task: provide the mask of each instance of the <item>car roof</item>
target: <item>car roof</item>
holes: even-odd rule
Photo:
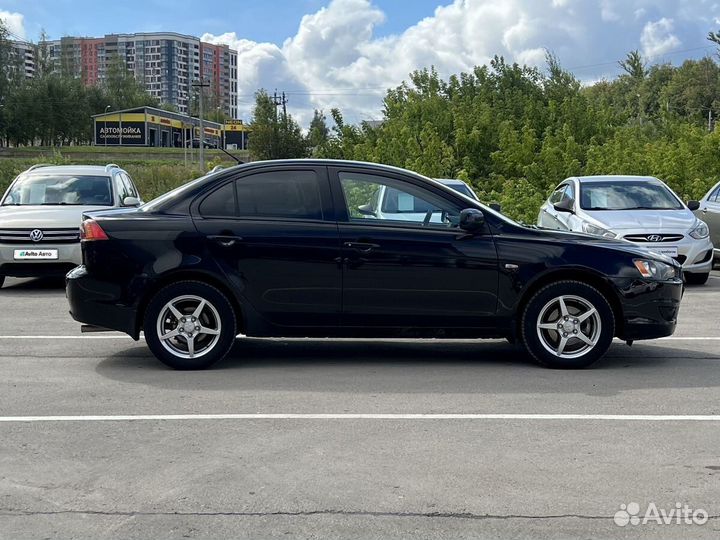
[[[599,182],[606,182],[610,181],[615,182],[619,182],[640,181],[657,183],[661,181],[657,178],[650,176],[615,175],[595,175],[591,176],[585,176],[573,177],[582,183]]]
[[[113,170],[123,170],[117,167],[108,168],[107,166],[97,165],[50,165],[46,166],[38,166],[30,170],[24,171],[23,175],[47,175],[58,174],[83,175],[106,176],[110,176]]]
[[[435,180],[445,185],[466,185],[466,184],[463,180],[457,179],[436,178],[433,180]]]

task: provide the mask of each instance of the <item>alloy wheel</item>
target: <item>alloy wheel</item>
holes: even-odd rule
[[[592,350],[597,344],[600,339],[602,327],[601,319],[597,309],[591,302],[579,296],[571,295],[562,295],[551,300],[541,309],[537,323],[537,333],[543,347],[552,354],[561,358],[576,358],[582,356]]]
[[[193,295],[184,295],[174,298],[166,303],[159,313],[157,320],[157,334],[163,347],[177,357],[190,359],[200,357],[210,352],[218,343],[222,328],[222,324],[217,310],[213,304],[201,297]]]

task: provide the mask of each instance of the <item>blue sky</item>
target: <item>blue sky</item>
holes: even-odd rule
[[[255,41],[267,41],[280,43],[295,33],[303,15],[315,12],[329,2],[322,0],[212,0],[208,1],[174,0],[126,0],[122,1],[92,0],[0,0],[0,10],[24,14],[26,34],[29,39],[36,40],[42,28],[54,39],[67,35],[99,36],[111,33],[125,33],[149,31],[172,31],[199,36],[206,32],[217,34],[233,31]],[[387,21],[377,28],[376,35],[381,36],[400,32],[427,16],[431,16],[440,2],[436,0],[378,0],[373,2],[387,14]],[[204,6],[200,11],[197,6]]]
[[[248,119],[258,88],[288,92],[290,110],[304,126],[309,122],[314,109],[340,108],[349,122],[381,118],[383,93],[406,79],[413,70],[434,66],[443,78],[488,63],[495,54],[508,60],[545,69],[545,51],[549,50],[584,83],[617,76],[620,70],[616,62],[637,48],[648,63],[670,62],[676,65],[686,59],[716,54],[716,48],[706,40],[707,32],[720,30],[720,0],[212,0],[203,3],[189,0],[0,0],[0,17],[15,31],[35,41],[42,27],[55,39],[66,35],[101,36],[105,34],[150,31],[172,31],[194,35],[211,42],[228,44],[238,52],[239,117]]]

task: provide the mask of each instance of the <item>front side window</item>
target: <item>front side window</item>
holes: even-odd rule
[[[323,216],[320,187],[318,177],[314,171],[279,171],[275,172],[260,173],[241,178],[236,181],[238,208],[238,216],[243,217],[254,217],[300,219],[322,220]]]
[[[720,184],[708,198],[708,202],[720,202]]]
[[[551,204],[555,204],[561,201],[568,185],[564,184],[557,187],[554,192],[550,195],[549,201]]]
[[[678,210],[684,207],[668,188],[663,185],[644,181],[600,181],[580,184],[581,209],[592,211],[647,210]]]
[[[68,175],[31,175],[19,179],[12,187],[3,201],[3,206],[12,205],[20,206],[31,205],[70,205],[93,206],[112,206],[112,196],[111,181],[109,177],[103,176]]]
[[[120,177],[124,185],[124,188],[127,194],[129,194],[125,196],[127,197],[139,198],[137,191],[132,181],[129,176],[125,173],[120,173]]]
[[[340,172],[340,180],[348,214],[350,221],[384,222],[408,225],[426,226],[457,227],[461,209],[446,200],[412,184],[393,179],[368,174]]]

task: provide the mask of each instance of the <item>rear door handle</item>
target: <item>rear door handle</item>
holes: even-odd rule
[[[239,236],[229,235],[209,235],[207,238],[210,240],[223,247],[230,247],[243,240],[243,238]]]
[[[371,252],[375,248],[381,247],[378,244],[362,242],[345,242],[344,245],[347,248],[355,249],[361,253],[367,253]]]

